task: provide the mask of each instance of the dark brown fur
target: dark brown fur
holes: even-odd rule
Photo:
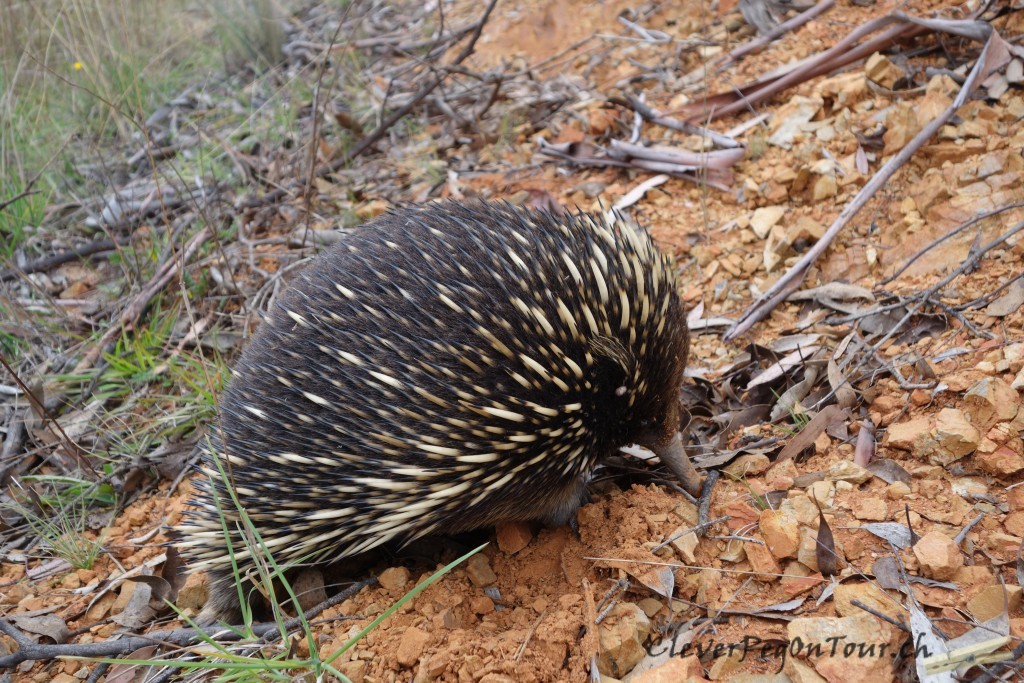
[[[210,434],[249,517],[279,564],[313,563],[350,556],[389,541],[405,542],[428,534],[458,532],[509,520],[546,520],[560,525],[574,518],[595,465],[622,446],[637,442],[661,452],[678,432],[679,390],[688,348],[688,335],[671,262],[658,253],[649,237],[620,221],[608,226],[591,216],[532,213],[503,204],[444,204],[397,210],[345,235],[341,242],[317,259],[279,299],[244,351],[222,403],[222,421]],[[186,557],[211,572],[211,595],[201,620],[237,617],[238,599],[214,497],[226,513],[241,570],[253,569],[222,479],[201,482],[195,508],[178,532]],[[216,475],[211,453],[205,454],[204,472]]]

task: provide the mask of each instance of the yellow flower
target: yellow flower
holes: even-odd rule
[[[81,70],[84,68],[83,64],[79,61],[75,61],[73,64],[73,69],[77,71]]]

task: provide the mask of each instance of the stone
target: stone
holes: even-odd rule
[[[432,655],[427,661],[425,666],[426,672],[431,680],[436,678],[442,675],[446,669],[451,657],[448,651],[444,651]]]
[[[829,681],[863,680],[868,681],[890,680],[892,659],[886,656],[879,656],[882,647],[891,648],[892,626],[862,611],[859,615],[848,617],[797,618],[788,624],[787,633],[790,644],[790,656],[809,659],[816,671]]]
[[[776,559],[780,559],[796,557],[800,542],[799,531],[799,526],[796,520],[787,516],[781,511],[765,509],[759,517],[759,527],[762,536],[770,552]]]
[[[598,669],[602,674],[621,678],[631,671],[646,655],[643,645],[651,630],[650,620],[639,606],[628,602],[621,602],[614,607],[597,627],[599,646]]]
[[[739,479],[746,477],[756,476],[766,471],[769,467],[771,463],[769,458],[763,454],[746,454],[737,458],[731,463],[725,467],[723,471],[733,477]]]
[[[797,555],[797,561],[801,564],[809,568],[812,572],[816,572],[820,571],[818,560],[817,530],[804,527],[801,530],[801,540]]]
[[[826,581],[820,573],[810,573],[810,570],[800,563],[794,562],[786,567],[784,575],[779,584],[783,592],[787,599],[793,598],[801,594],[819,587]],[[802,573],[796,570],[802,567]]]
[[[1006,585],[1004,591],[1004,586],[993,585],[985,588],[967,602],[967,607],[976,620],[980,623],[1004,614],[1016,612],[1020,607],[1022,599],[1022,590],[1020,586],[1014,585]]]
[[[912,490],[910,486],[901,481],[896,481],[886,487],[886,496],[891,500],[899,500],[911,494]]]
[[[913,547],[913,552],[919,563],[922,571],[926,577],[941,581],[949,581],[964,564],[963,557],[959,549],[952,539],[939,531],[933,530],[922,537]]]
[[[973,459],[981,469],[998,477],[1003,477],[1015,474],[1024,469],[1024,456],[1004,444],[989,452],[976,452]]]
[[[355,661],[342,662],[335,665],[339,671],[352,683],[364,683],[366,672],[366,662],[363,660],[353,660]]]
[[[406,629],[402,636],[396,655],[396,659],[399,664],[405,668],[409,668],[415,665],[423,654],[427,644],[430,639],[430,635],[418,628],[413,626]]]
[[[977,428],[987,431],[997,422],[1013,420],[1017,414],[1020,402],[1020,397],[1017,391],[1008,384],[997,378],[987,377],[982,379],[968,390],[961,403],[962,409]]]
[[[1007,532],[1012,535],[1024,537],[1024,511],[1016,510],[1005,517],[1003,523]]]
[[[467,562],[467,575],[474,584],[479,587],[485,587],[493,584],[497,581],[497,577],[492,570],[488,559],[485,555],[478,553],[470,558]]]
[[[410,574],[409,570],[403,567],[393,567],[384,570],[379,576],[378,580],[382,588],[390,592],[395,593],[404,591],[410,580]]]
[[[675,539],[669,544],[675,549],[679,556],[686,564],[693,565],[696,563],[695,551],[699,543],[699,539],[693,531],[688,531],[689,527],[678,527],[671,533],[669,537]]]
[[[834,605],[837,613],[842,617],[850,617],[865,613],[862,609],[853,604],[855,600],[871,608],[896,620],[901,620],[905,623],[909,623],[908,611],[901,606],[900,597],[888,595],[884,590],[875,583],[864,581],[847,581],[836,585],[834,593]]]
[[[630,683],[676,683],[682,681],[699,681],[704,680],[702,664],[695,654],[683,658],[676,656],[670,658],[664,663],[630,678]]]
[[[864,71],[865,76],[872,81],[888,89],[892,89],[897,81],[903,76],[902,70],[887,57],[880,53],[876,52],[869,57],[865,62]]]
[[[890,447],[908,451],[917,456],[923,455],[925,443],[930,440],[932,425],[930,418],[926,417],[918,417],[905,422],[889,425],[884,440],[884,444]]]
[[[652,618],[661,611],[664,606],[661,601],[654,598],[649,597],[641,600],[637,604],[649,618]]]
[[[32,593],[28,586],[24,583],[20,582],[12,585],[5,586],[4,591],[0,592],[0,605],[10,606],[16,605],[22,600],[29,597]],[[205,581],[202,587],[202,597],[198,604],[188,606],[202,606],[206,599]],[[189,574],[189,577],[195,576],[200,573]]]
[[[978,447],[981,437],[979,430],[972,425],[963,411],[947,407],[939,412],[936,419],[935,439],[937,447],[929,459],[935,464],[946,465],[973,452]]]
[[[768,549],[765,544],[748,541],[744,543],[744,551],[753,571],[757,574],[756,578],[763,581],[774,581],[781,572],[781,567]]]
[[[752,523],[758,522],[759,518],[759,513],[748,501],[737,498],[729,502],[719,508],[719,515],[729,517],[726,523],[728,527],[731,531],[737,531],[746,527]]]
[[[786,206],[774,206],[762,207],[755,210],[750,220],[750,227],[760,239],[765,239],[772,227],[776,225],[784,215],[786,211]]]
[[[493,601],[490,597],[483,595],[474,597],[470,601],[470,608],[476,615],[485,615],[494,612],[495,606]]]
[[[1018,552],[1021,542],[1021,537],[997,532],[982,536],[984,545],[989,554],[993,555],[995,560],[1001,563],[1014,562],[1018,556]]]
[[[802,661],[793,657],[785,657],[783,671],[790,680],[794,683],[827,683],[825,679],[814,670],[813,667]]]
[[[888,517],[888,507],[885,501],[877,497],[858,497],[851,501],[851,511],[854,517],[863,521],[885,521]]]
[[[839,460],[831,465],[827,473],[827,477],[834,481],[848,481],[857,485],[863,484],[871,479],[873,475],[870,471],[848,460]]]
[[[506,522],[496,525],[496,534],[498,546],[501,551],[511,555],[517,553],[528,545],[532,539],[533,535],[529,525],[523,522]]]
[[[741,647],[728,652],[722,656],[715,656],[708,671],[708,679],[715,681],[732,681],[747,654]]]

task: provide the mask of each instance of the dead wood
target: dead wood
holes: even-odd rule
[[[973,21],[940,22],[946,29],[959,35],[984,35],[987,39],[973,69],[952,104],[932,121],[880,169],[844,209],[824,234],[807,253],[766,292],[743,313],[732,328],[725,335],[726,340],[734,339],[764,317],[782,301],[793,288],[793,284],[802,282],[809,268],[826,250],[835,238],[877,191],[929,140],[952,118],[955,113],[967,100],[976,87],[1006,58],[1006,45],[990,25]]]
[[[498,0],[490,0],[479,20],[475,24],[466,46],[448,65],[436,68],[439,73],[412,95],[408,101],[384,119],[374,130],[332,161],[316,168],[312,177],[320,178],[336,172],[344,167],[383,138],[389,130],[441,85],[448,76],[446,68],[460,65],[471,55],[487,21]],[[242,208],[251,209],[275,203],[306,185],[301,181],[295,181],[261,196],[251,198],[242,204]]]

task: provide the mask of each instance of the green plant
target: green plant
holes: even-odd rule
[[[246,540],[246,551],[261,559],[257,564],[260,582],[270,599],[281,643],[288,644],[289,640],[285,625],[287,618],[279,607],[274,586],[280,585],[293,605],[299,604],[296,594],[284,575],[287,568],[279,565],[248,517],[244,507],[232,488],[228,487],[232,512],[230,522],[219,498],[215,498],[227,547],[235,575],[235,584],[242,607],[242,637],[245,642],[228,646],[218,642],[204,632],[178,609],[171,605],[182,619],[199,631],[206,646],[198,658],[190,661],[178,660],[162,662],[166,666],[187,670],[204,670],[219,671],[218,681],[257,680],[295,680],[296,672],[310,672],[320,681],[327,674],[343,681],[349,680],[331,664],[380,624],[428,587],[485,547],[485,543],[438,570],[417,585],[326,658],[321,658],[312,629],[302,613],[298,611],[302,633],[309,646],[309,656],[304,658],[295,657],[293,647],[261,645],[252,629],[253,617],[246,598],[247,581],[240,577],[232,543],[227,540],[231,531],[241,533]],[[99,660],[113,663],[151,666],[154,662],[143,660]],[[215,455],[214,462],[220,477],[228,477],[220,458]]]
[[[25,476],[21,480],[26,484],[34,484],[34,488],[22,489],[31,505],[16,500],[4,506],[17,513],[44,542],[53,554],[67,561],[75,568],[90,569],[103,549],[103,542],[109,527],[100,532],[95,539],[89,537],[86,528],[88,515],[93,506],[97,504],[114,506],[116,498],[112,485],[106,484],[96,485],[92,482],[66,477]],[[43,488],[41,493],[35,492],[35,487]]]
[[[754,506],[758,511],[762,511],[770,507],[767,497],[757,493],[745,479],[745,475],[740,476],[726,472],[725,474],[741,484],[746,488]]]
[[[780,425],[780,429],[789,436],[794,436],[802,431],[812,419],[802,407],[797,402],[787,407],[787,411],[793,426],[791,429]],[[772,393],[778,403],[783,398],[776,390],[772,389]]]
[[[216,30],[220,37],[225,69],[231,72],[243,65],[252,65],[257,71],[272,67],[283,61],[283,46],[285,38],[277,3],[273,0],[214,0],[210,6],[216,19]]]
[[[216,59],[216,50],[203,39],[211,21],[188,0],[40,0],[36,2],[4,3],[0,8],[0,138],[0,202],[18,195],[32,183],[35,192],[0,210],[0,260],[7,260],[24,241],[27,227],[42,224],[46,205],[70,192],[80,198],[108,190],[108,159],[111,148],[127,143],[135,146],[140,122],[194,80],[194,74]]]

